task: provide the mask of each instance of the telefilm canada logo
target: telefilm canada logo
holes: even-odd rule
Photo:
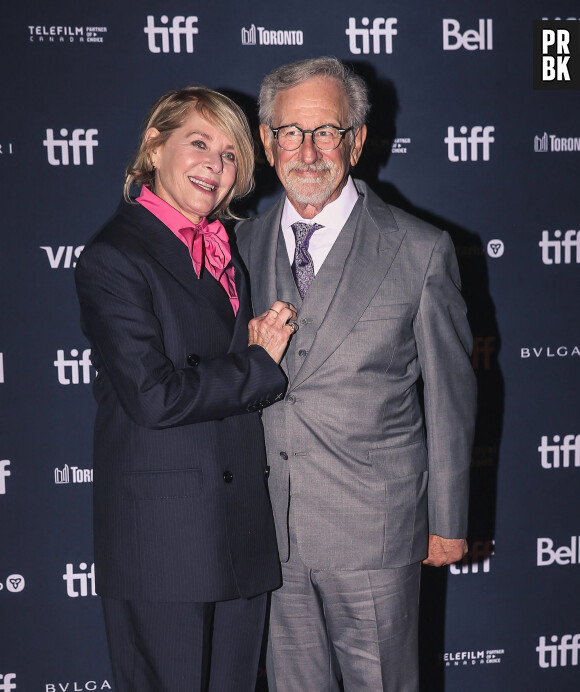
[[[408,148],[411,143],[411,137],[397,137],[392,140],[391,151],[392,154],[408,154]]]
[[[303,30],[287,29],[269,29],[253,24],[248,28],[241,28],[241,41],[243,46],[254,46],[258,45],[263,46],[302,46],[304,42]]]
[[[533,26],[533,88],[539,90],[580,89],[580,21],[552,21],[536,20]]]
[[[168,15],[161,15],[158,25],[153,15],[148,15],[144,32],[147,36],[147,43],[149,51],[153,53],[180,53],[184,50],[188,54],[194,53],[194,42],[193,37],[199,33],[197,25],[198,17],[178,15],[173,17],[170,22]]]
[[[57,43],[62,44],[78,44],[82,43],[91,44],[102,44],[109,28],[105,26],[65,25],[28,25],[29,37],[30,42],[53,44]]]
[[[57,467],[54,470],[54,481],[56,485],[65,484],[76,484],[93,483],[93,470],[65,464],[63,468],[61,469]]]
[[[12,574],[0,581],[0,591],[6,590],[11,593],[18,593],[23,591],[25,587],[25,578],[20,574]]]
[[[505,653],[505,649],[489,649],[485,650],[475,650],[467,651],[445,652],[441,656],[442,661],[446,667],[472,666],[490,664],[498,664],[502,662],[502,658]]]
[[[348,37],[349,45],[349,49],[352,54],[370,54],[371,52],[376,55],[383,53],[389,54],[393,54],[393,39],[398,33],[397,26],[397,18],[391,17],[387,18],[377,17],[371,21],[368,17],[362,17],[359,27],[356,17],[349,17],[349,23],[345,33]]]

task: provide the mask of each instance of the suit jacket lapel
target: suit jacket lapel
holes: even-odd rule
[[[269,308],[277,298],[276,275],[276,254],[280,222],[285,198],[284,194],[279,201],[256,222],[260,224],[253,234],[251,247],[249,255],[249,271],[252,278],[252,299],[255,315],[261,314]]]
[[[229,330],[230,326],[221,310],[222,302],[215,299],[221,297],[216,288],[223,290],[216,281],[216,287],[210,282],[200,281],[195,272],[190,255],[187,248],[182,241],[178,238],[160,221],[150,212],[139,204],[130,204],[123,201],[121,209],[123,217],[130,225],[131,230],[142,247],[179,282],[190,295],[197,299],[202,295],[209,301],[216,305],[216,319],[220,319]]]
[[[352,330],[371,301],[389,270],[402,242],[404,235],[398,228],[390,210],[364,185],[357,182],[357,186],[363,190],[365,197],[357,224],[352,247],[345,263],[343,272],[332,300],[307,356],[294,381],[289,384],[293,388],[300,385],[317,370],[338,347]]]

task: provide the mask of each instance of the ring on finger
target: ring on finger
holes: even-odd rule
[[[279,315],[279,312],[272,308],[271,308],[267,311],[271,311],[273,312],[277,315]]]
[[[294,322],[290,321],[287,323],[293,333],[297,331],[297,324]]]

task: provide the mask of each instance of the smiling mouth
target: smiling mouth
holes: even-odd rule
[[[202,189],[213,192],[216,188],[218,186],[210,184],[199,179],[189,176],[188,175],[188,179],[193,183],[201,187]]]

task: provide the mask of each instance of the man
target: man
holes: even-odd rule
[[[367,94],[365,83],[334,58],[318,58],[280,67],[265,78],[260,93],[261,137],[269,163],[274,166],[286,193],[273,209],[239,225],[238,244],[250,273],[255,313],[262,313],[277,296],[298,306],[298,329],[282,362],[289,380],[285,400],[263,412],[270,469],[269,483],[283,573],[283,587],[271,595],[269,683],[277,692],[337,690],[340,676],[347,691],[380,690],[407,692],[418,690],[417,639],[420,562],[438,567],[461,559],[467,550],[465,542],[470,455],[475,415],[475,384],[469,356],[471,343],[453,247],[447,234],[379,200],[364,183],[349,178],[349,167],[359,160],[366,136]]]

